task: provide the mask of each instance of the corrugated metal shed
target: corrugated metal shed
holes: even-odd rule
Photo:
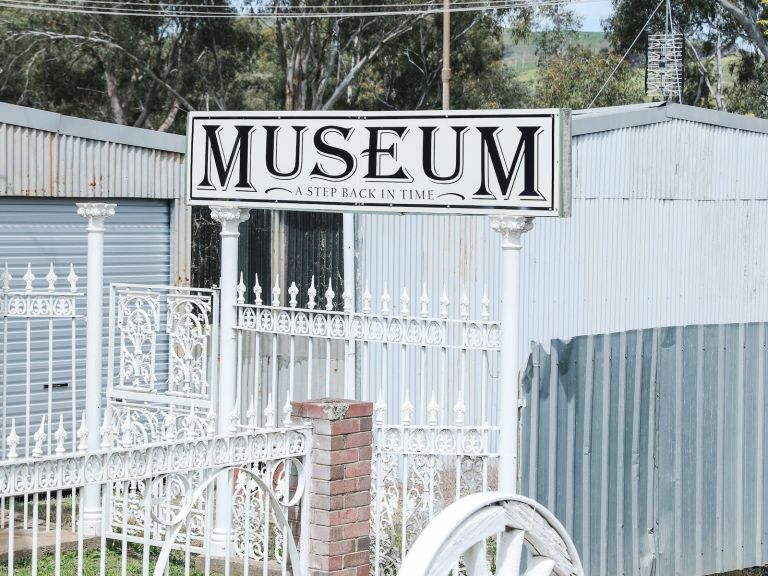
[[[119,202],[126,199],[161,200],[171,204],[175,283],[189,284],[190,234],[190,213],[183,200],[184,156],[185,140],[183,136],[81,119],[0,102],[0,197],[53,198],[87,199]]]
[[[660,328],[553,341],[549,353],[536,344],[522,384],[526,407],[522,412],[521,492],[547,506],[562,522],[578,547],[586,573],[598,576],[633,574],[641,576],[682,574],[701,575],[725,572],[764,564],[768,555],[768,498],[764,498],[768,468],[764,455],[766,436],[766,341],[767,323]]]
[[[521,360],[528,355],[531,340],[542,342],[555,338],[676,324],[745,322],[768,319],[768,261],[765,257],[768,229],[768,121],[671,104],[649,104],[573,113],[572,215],[570,219],[537,219],[533,230],[524,236],[521,294]],[[380,290],[384,278],[392,285],[420,286],[425,280],[434,292],[446,281],[454,301],[462,284],[477,308],[486,285],[493,304],[501,292],[499,239],[485,218],[361,215],[359,221],[358,269],[362,283],[369,279],[373,290]]]

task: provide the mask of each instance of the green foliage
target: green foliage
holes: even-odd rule
[[[726,94],[729,104],[729,111],[744,114],[768,118],[768,64],[753,53],[744,53],[732,66],[731,72],[735,75],[736,80],[732,86],[726,89]]]
[[[2,9],[0,15],[0,99],[58,112],[143,127],[184,130],[184,118],[177,112],[191,107],[221,109],[240,105],[246,89],[232,89],[239,80],[238,72],[260,48],[258,34],[254,34],[250,22],[218,18],[153,18],[73,14]],[[208,4],[222,5],[225,0],[209,0]],[[199,4],[199,0],[180,0],[190,4]],[[160,0],[148,0],[157,5]]]
[[[548,61],[546,67],[541,69],[536,91],[536,106],[553,107],[566,107],[574,109],[587,108],[621,57],[615,55],[595,54],[586,48],[574,48],[564,54],[552,56]],[[627,63],[622,63],[595,103],[594,107],[609,106],[634,103],[643,101],[642,75]]]

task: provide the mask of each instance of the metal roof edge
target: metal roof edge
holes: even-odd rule
[[[601,109],[574,111],[572,118],[572,126],[571,133],[572,137],[589,134],[602,132],[643,125],[669,121],[664,102],[651,105],[636,105],[609,107]]]
[[[185,136],[151,130],[68,116],[38,109],[0,102],[0,123],[29,128],[71,136],[169,152],[184,154],[186,150]]]
[[[679,104],[671,103],[667,105],[667,116],[671,118],[707,124],[739,130],[768,134],[768,120],[732,113]]]

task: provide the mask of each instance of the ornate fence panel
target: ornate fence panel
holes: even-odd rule
[[[11,511],[26,496],[32,502],[30,523],[21,524],[20,512],[9,514],[7,528],[0,536],[0,548],[7,557],[8,575],[27,568],[33,573],[60,573],[64,564],[77,573],[120,573],[163,574],[169,563],[178,564],[188,575],[193,565],[208,574],[213,562],[219,562],[227,573],[235,563],[262,575],[272,568],[300,573],[295,540],[301,526],[287,522],[289,517],[297,517],[305,486],[305,466],[310,444],[310,429],[304,425],[265,430],[243,427],[244,431],[222,436],[188,437],[152,442],[139,446],[125,446],[109,427],[103,429],[100,452],[87,452],[82,433],[76,451],[68,451],[64,445],[73,432],[60,424],[55,433],[55,449],[53,455],[39,455],[47,435],[39,434],[31,458],[20,457],[14,421],[7,439],[8,458],[0,462],[0,496],[8,501]],[[86,533],[81,502],[85,485],[101,485],[101,507],[104,512],[100,535],[94,539]],[[211,531],[215,509],[213,496],[215,482],[223,477],[235,500],[226,529],[217,542]],[[54,520],[48,530],[39,515],[40,499],[45,493],[53,493]]]
[[[217,347],[218,294],[211,290],[117,284],[111,286],[107,402],[104,413],[103,434],[109,434],[123,447],[141,446],[157,442],[210,437],[216,430],[214,401],[216,382],[215,360]],[[140,482],[112,484],[111,529],[136,538],[144,538],[142,506],[146,486]],[[202,522],[206,505],[204,499],[193,503],[181,537],[187,536],[196,547],[204,534]],[[193,490],[204,483],[206,476],[203,471],[192,471],[185,476],[186,489]]]
[[[13,452],[25,457],[52,455],[57,447],[54,431],[60,422],[71,429],[77,428],[77,417],[84,404],[83,358],[79,353],[79,341],[84,335],[80,306],[83,294],[78,291],[78,277],[72,264],[62,270],[51,265],[44,270],[34,270],[31,265],[19,270],[8,269],[7,263],[0,273],[0,347],[0,372],[2,380],[2,434],[0,456],[4,460]],[[29,495],[23,494],[20,501],[22,526],[29,527],[33,511]],[[5,528],[12,514],[7,499],[0,496],[0,529]],[[42,515],[47,526],[52,522],[51,493],[44,493],[42,497],[44,507]],[[7,441],[12,425],[17,442],[12,451]],[[77,443],[76,435],[69,435],[66,446],[74,450]]]
[[[489,489],[496,483],[498,427],[488,425],[497,379],[501,330],[498,322],[491,321],[487,297],[480,304],[480,319],[471,318],[469,299],[460,297],[455,316],[451,316],[451,303],[445,292],[433,299],[425,286],[413,305],[407,289],[402,289],[395,303],[385,285],[377,304],[367,288],[361,296],[359,310],[355,312],[352,295],[343,292],[339,298],[330,285],[321,293],[313,280],[302,290],[292,282],[285,298],[278,278],[266,296],[257,276],[252,287],[246,286],[242,277],[238,286],[239,413],[253,425],[277,424],[290,418],[290,401],[334,395],[376,401],[373,464],[372,562],[374,574],[395,574],[410,544],[437,512],[461,496]],[[245,303],[247,290],[253,291],[254,304]],[[405,398],[398,397],[396,390],[405,390]]]

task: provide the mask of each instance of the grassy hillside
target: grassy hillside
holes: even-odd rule
[[[535,52],[535,39],[538,32],[533,32],[527,38],[516,43],[512,40],[509,33],[505,34],[504,62],[513,69],[521,80],[526,81],[535,79],[537,59]],[[603,32],[578,32],[579,43],[595,51],[608,47],[608,43]]]

